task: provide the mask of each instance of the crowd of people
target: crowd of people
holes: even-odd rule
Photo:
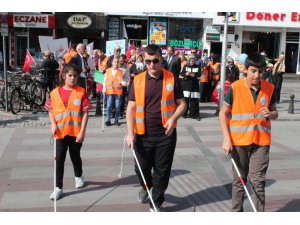
[[[172,46],[167,46],[167,54],[163,57],[161,48],[156,45],[148,45],[142,53],[140,48],[132,49],[126,55],[121,53],[121,47],[115,46],[113,55],[107,57],[103,49],[94,49],[91,58],[86,52],[86,46],[80,43],[76,46],[72,46],[65,54],[63,61],[60,66],[60,75],[61,85],[53,89],[44,107],[49,111],[52,134],[56,140],[57,169],[56,178],[56,188],[49,199],[58,199],[62,196],[64,165],[67,150],[69,150],[74,169],[76,188],[82,188],[84,184],[80,152],[88,119],[88,112],[91,108],[90,98],[97,97],[96,115],[105,115],[101,110],[100,96],[107,98],[105,126],[120,125],[120,119],[126,115],[127,129],[127,143],[130,148],[134,148],[138,160],[141,167],[140,171],[135,160],[135,171],[140,181],[141,189],[138,195],[139,202],[146,202],[149,196],[148,189],[152,190],[153,203],[150,203],[150,211],[163,211],[162,205],[165,200],[164,194],[168,186],[177,138],[176,128],[178,119],[182,117],[200,120],[199,102],[220,101],[217,95],[220,84],[221,66],[219,56],[212,53],[201,58],[196,49],[191,49],[190,55],[186,56],[181,52],[175,51]],[[270,119],[277,119],[276,103],[280,102],[280,92],[284,70],[284,56],[280,56],[273,68],[271,76],[277,83],[273,85],[261,79],[265,66],[265,58],[258,53],[248,55],[245,62],[235,64],[233,59],[228,57],[225,76],[226,95],[223,106],[220,112],[220,119],[221,127],[224,137],[223,147],[226,154],[232,154],[242,172],[243,178],[246,182],[248,174],[253,181],[253,189],[259,192],[254,200],[259,211],[264,211],[264,178],[268,165],[268,151],[270,147]],[[234,175],[233,188],[233,211],[243,211],[243,202],[244,194],[242,184],[238,181],[238,177]],[[103,82],[88,82],[92,71],[97,71],[104,76]],[[45,67],[49,66],[49,52],[45,52]],[[51,73],[58,65],[52,62]],[[142,179],[143,173],[146,183]],[[227,119],[230,113],[232,118]],[[110,122],[113,116],[114,122]]]

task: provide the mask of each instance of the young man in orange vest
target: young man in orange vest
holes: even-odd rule
[[[273,92],[274,88],[273,85],[261,79],[265,64],[264,57],[257,53],[253,53],[247,56],[246,65],[247,78],[242,78],[232,84],[224,100],[223,105],[219,113],[220,123],[224,138],[222,147],[227,155],[231,153],[237,165],[245,184],[248,176],[251,183],[252,193],[252,199],[257,211],[264,211],[265,201],[265,176],[269,162],[269,152],[271,141],[271,124],[270,119],[276,119],[278,116]],[[243,187],[236,172],[233,170],[232,197],[232,211],[243,211],[244,192]]]
[[[134,147],[140,165],[147,184],[148,188],[152,188],[152,195],[155,206],[158,211],[163,211],[161,206],[165,199],[164,194],[168,186],[172,163],[177,139],[176,126],[177,120],[182,116],[186,109],[186,104],[183,96],[183,92],[178,81],[172,73],[164,69],[162,65],[163,61],[161,49],[156,45],[148,45],[145,49],[145,56],[144,60],[147,68],[147,70],[135,76],[129,96],[129,100],[126,115],[128,130],[127,142],[129,147]],[[135,170],[143,187],[139,193],[139,201],[145,202],[148,196],[146,189],[137,166],[135,164]],[[154,209],[150,204],[150,211]]]

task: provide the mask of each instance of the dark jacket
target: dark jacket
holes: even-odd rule
[[[80,54],[76,54],[75,56],[71,58],[70,62],[67,64],[72,64],[78,67],[78,71],[79,75],[81,74],[82,70],[82,62]],[[86,58],[83,57],[83,58],[84,63],[87,67],[88,65]],[[90,71],[89,67],[87,70],[88,74]]]
[[[173,73],[176,78],[178,78],[181,70],[181,62],[180,58],[174,55],[173,56],[170,61],[168,65],[167,59],[168,61],[168,56],[165,57],[163,63],[164,67],[168,70]]]
[[[41,68],[45,70],[45,77],[48,81],[49,79],[52,80],[55,76],[57,74],[58,74],[57,68],[58,70],[59,66],[59,65],[55,59],[52,59],[48,58],[44,60],[41,65]]]

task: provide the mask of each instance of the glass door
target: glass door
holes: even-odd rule
[[[23,65],[25,60],[26,54],[26,50],[28,47],[28,36],[22,35],[17,35],[16,38],[16,53],[15,51],[16,57],[16,66],[19,67],[23,67]]]

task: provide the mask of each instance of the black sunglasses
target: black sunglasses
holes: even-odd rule
[[[146,59],[148,60],[145,60],[145,63],[149,65],[150,65],[152,61],[153,64],[155,64],[159,63],[160,59],[156,59],[158,58],[151,60]]]

